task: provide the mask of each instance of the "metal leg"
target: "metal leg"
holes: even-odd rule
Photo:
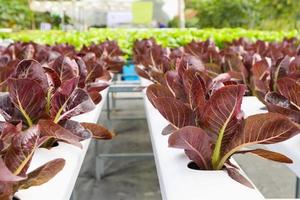
[[[99,157],[97,157],[97,166],[96,164],[97,172],[97,181],[101,180],[103,177],[105,173],[105,162],[103,158]]]
[[[100,175],[98,170],[99,168],[98,153],[98,142],[96,140],[92,140],[94,141],[94,145],[95,145],[94,147],[95,151],[94,149],[95,153],[94,151],[95,166],[95,170],[94,173],[95,171],[95,176],[96,180],[99,180],[100,178],[99,179]]]
[[[99,155],[99,141],[98,143],[95,139],[95,177],[98,182],[103,176],[105,172],[105,160],[101,157]]]
[[[74,189],[71,195],[70,200],[77,200],[76,191],[75,193]]]
[[[116,101],[115,94],[116,93],[112,92],[112,108],[115,109],[116,109]]]
[[[105,160],[100,157],[99,156],[99,142],[95,140],[95,177],[98,182],[103,176],[105,169],[104,170],[105,164]]]
[[[300,198],[300,180],[297,176],[296,181],[296,197],[297,199]]]
[[[104,163],[103,159],[99,158],[96,158],[96,163],[95,167],[96,179],[98,181],[103,177],[104,171]]]
[[[107,119],[111,120],[110,119],[110,92],[108,92],[107,97],[107,102],[106,100],[107,106]]]

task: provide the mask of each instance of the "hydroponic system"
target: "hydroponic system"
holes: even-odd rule
[[[0,200],[19,199],[23,200],[50,199],[66,200],[70,197],[91,139],[102,140],[114,139],[114,133],[97,123],[112,80],[129,60],[133,62],[143,88],[144,102],[162,197],[167,200],[198,199],[243,199],[245,196],[250,199],[265,199],[232,157],[236,154],[251,154],[274,161],[286,164],[296,175],[300,175],[300,136],[300,43],[298,32],[254,31],[239,29],[168,29],[164,30],[152,29],[93,29],[87,32],[72,32],[52,31],[48,32],[28,31],[13,33],[4,33],[0,35],[3,40],[10,41],[0,47],[0,186]],[[55,199],[51,194],[56,193]]]

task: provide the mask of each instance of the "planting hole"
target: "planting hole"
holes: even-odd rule
[[[56,147],[60,145],[59,144],[56,140],[52,145],[52,147]]]
[[[261,107],[260,110],[266,111],[267,109],[267,107],[263,106],[265,107]]]
[[[189,163],[188,163],[187,167],[194,170],[201,170],[196,164],[195,162],[191,162]]]

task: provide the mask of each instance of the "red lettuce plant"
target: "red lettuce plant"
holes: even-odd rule
[[[138,40],[134,42],[133,49],[133,63],[137,65],[136,66],[135,69],[138,75],[142,77],[158,83],[164,84],[164,74],[168,71],[175,68],[170,62],[169,54],[170,54],[169,50],[157,44],[155,40],[152,38],[148,39]]]
[[[268,110],[271,112],[279,113],[287,116],[297,123],[300,124],[300,85],[299,81],[296,80],[291,78],[286,77],[277,81],[277,92],[268,92],[266,96],[265,95],[265,100]]]
[[[18,66],[13,76],[8,79],[8,85],[9,93],[1,95],[0,106],[0,112],[6,121],[16,125],[21,121],[25,130],[37,124],[41,133],[40,136],[44,138],[44,145],[50,148],[55,141],[61,140],[77,146],[82,146],[79,142],[92,136],[99,139],[109,139],[113,136],[109,131],[100,126],[96,126],[85,128],[85,124],[81,124],[70,119],[71,117],[88,112],[94,109],[95,105],[88,92],[84,89],[78,87],[79,77],[76,62],[68,60],[69,62],[45,70],[39,63],[33,60],[23,60]],[[97,131],[97,128],[104,131],[101,132]]]
[[[121,72],[125,62],[124,63],[124,59],[121,57],[125,54],[124,53],[119,47],[116,41],[112,41],[108,40],[100,44],[91,44],[89,47],[85,46],[80,50],[79,55],[84,56],[82,55],[92,54],[97,60],[97,62],[102,64],[105,68],[106,69],[112,72],[117,73]]]
[[[253,89],[256,95],[261,101],[265,103],[264,98],[265,100],[265,95],[269,92],[276,92],[277,88],[278,80],[285,78],[293,79],[295,80],[300,79],[300,63],[299,65],[300,58],[299,56],[295,57],[293,57],[285,56],[284,58],[277,60],[277,63],[273,65],[270,60],[264,59],[255,63],[253,66],[252,70],[253,74],[253,85],[254,89]]]
[[[223,61],[223,57],[218,47],[216,47],[213,41],[208,39],[209,40],[207,40],[203,42],[197,42],[193,40],[193,41],[188,44],[184,47],[184,52],[188,54],[192,55],[201,60],[204,64],[205,68],[209,74],[213,77],[217,76],[218,74],[223,73],[221,66]]]
[[[61,159],[55,159],[46,163],[34,170],[29,172],[28,171],[33,155],[37,148],[41,145],[43,140],[40,136],[39,125],[36,125],[24,131],[20,130],[22,129],[21,123],[16,126],[8,123],[2,122],[0,124],[0,140],[1,144],[0,155],[0,199],[5,200],[11,200],[16,192],[21,189],[26,189],[33,186],[37,186],[47,182],[57,174],[61,170],[62,170],[65,164],[65,160]]]
[[[2,59],[0,65],[0,92],[4,92],[7,91],[7,80],[13,73],[15,69],[15,67],[19,62],[19,60],[11,60],[10,59],[3,61]],[[0,58],[1,60],[3,57]]]
[[[188,101],[183,101],[175,96],[173,90],[162,85],[155,84],[147,87],[147,96],[154,106],[171,124],[163,130],[163,134],[171,134],[169,138],[169,146],[184,149],[187,155],[200,169],[209,170],[214,170],[227,169],[229,176],[241,183],[251,187],[251,185],[244,177],[240,175],[236,167],[230,161],[231,156],[238,153],[252,153],[271,160],[287,163],[293,162],[285,156],[275,152],[268,151],[263,149],[245,150],[242,148],[255,144],[270,144],[280,142],[288,139],[300,132],[299,125],[291,121],[286,117],[280,114],[272,113],[254,115],[244,119],[241,109],[242,99],[246,89],[244,85],[231,85],[228,81],[225,85],[222,81],[207,82],[200,72],[194,72],[192,76],[191,70],[185,70],[183,77],[184,89],[187,95]]]
[[[87,57],[79,58],[81,57],[74,57],[74,59],[68,58],[70,57],[60,56],[52,62],[47,65],[49,66],[44,67],[47,73],[50,80],[54,81],[53,85],[56,86],[67,80],[78,78],[78,87],[86,90],[89,94],[94,102],[94,103],[98,104],[101,100],[101,96],[99,92],[103,90],[108,86],[108,82],[111,78],[110,74],[102,65],[91,58]]]

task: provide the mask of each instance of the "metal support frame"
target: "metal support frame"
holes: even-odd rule
[[[113,81],[109,88],[109,90],[107,96],[107,119],[111,120],[111,108],[114,109],[116,108],[116,101],[117,99],[124,100],[129,100],[142,99],[142,97],[138,98],[116,98],[115,95],[117,93],[139,93],[142,91],[138,91],[137,88],[139,88],[141,86],[140,81],[121,81],[121,77],[120,75],[116,75],[113,77]],[[144,118],[121,118],[122,120],[126,120],[126,119],[130,120],[135,119],[135,120],[142,119],[146,119]]]
[[[93,140],[95,147],[95,156],[94,154],[95,161],[95,177],[97,181],[101,180],[105,175],[105,159],[108,158],[113,158],[111,159],[118,158],[153,158],[153,153],[108,153],[100,154],[98,153],[100,149],[99,150],[98,144],[99,146],[99,142],[95,140]],[[73,198],[72,200],[74,200]]]
[[[113,76],[113,81],[109,88],[106,101],[107,109],[107,118],[111,124],[111,106],[114,110],[116,107],[116,101],[117,99],[115,96],[116,93],[131,93],[131,92],[135,93],[139,93],[142,91],[139,91],[135,90],[141,86],[139,81],[121,81],[121,78],[118,76]],[[97,141],[95,141],[95,175],[97,180],[99,180],[105,176],[105,159],[108,158],[113,158],[111,159],[118,158],[149,158],[149,157],[153,158],[153,153],[114,153],[98,154],[99,150]],[[142,99],[142,97],[138,98],[117,98],[119,99],[125,99],[129,100],[138,99]],[[121,120],[134,119],[146,119],[144,118],[121,118]],[[115,119],[113,120],[117,120],[119,119]]]
[[[77,200],[77,196],[75,191],[74,189],[71,195],[70,200]]]
[[[115,109],[116,107],[116,100],[115,93],[114,92],[110,93],[113,95],[111,95],[112,103],[112,108]]]
[[[107,96],[106,102],[107,108],[107,119],[111,120],[109,119],[111,119],[110,116],[110,96],[109,98],[110,93],[108,91]]]
[[[179,22],[179,27],[181,28],[185,28],[185,1],[183,0],[178,0],[178,6]]]
[[[95,176],[96,180],[100,180],[101,175],[104,168],[104,163],[99,162],[98,157],[99,153],[98,155],[99,150],[98,152],[99,148],[98,147],[98,143],[95,139],[94,145],[95,143],[95,157],[94,155],[95,161]]]
[[[298,176],[296,179],[296,187],[295,198],[298,198],[296,199],[300,198],[300,179]]]

